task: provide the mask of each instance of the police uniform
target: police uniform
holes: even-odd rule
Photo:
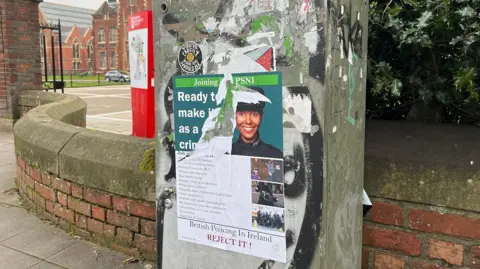
[[[240,136],[237,141],[232,144],[232,149],[231,154],[234,155],[255,156],[260,157],[283,158],[283,154],[282,151],[275,147],[262,141],[259,132],[257,132],[257,137],[253,142],[249,143],[245,142]],[[258,104],[238,102],[236,111],[256,111],[263,115],[264,102],[259,102]],[[250,87],[250,89],[255,90],[265,96],[263,89],[256,87]]]
[[[251,143],[247,143],[239,137],[237,141],[232,144],[232,149],[231,154],[236,155],[253,156],[262,157],[279,158],[279,159],[283,158],[283,153],[277,148],[269,144],[264,143],[261,139],[259,133],[255,141]]]

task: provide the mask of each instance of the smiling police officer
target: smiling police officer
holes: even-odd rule
[[[283,158],[283,154],[281,150],[271,145],[264,142],[263,141],[260,136],[259,130],[263,117],[263,110],[266,102],[250,103],[239,102],[237,105],[236,114],[236,122],[237,128],[240,134],[238,140],[232,144],[232,155],[256,156],[260,157]],[[251,87],[249,88],[265,96],[263,89],[258,87]]]

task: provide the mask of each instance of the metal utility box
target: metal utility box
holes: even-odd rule
[[[153,1],[157,145],[156,155],[158,268],[170,269],[319,268],[360,268],[361,256],[362,209],[364,153],[366,66],[368,2],[357,0],[320,1],[298,0],[181,0],[177,1]]]

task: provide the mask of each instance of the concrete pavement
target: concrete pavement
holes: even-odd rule
[[[101,247],[77,237],[71,236],[64,231],[28,212],[22,205],[15,187],[14,178],[16,173],[13,137],[13,133],[0,133],[0,269],[117,269],[121,268],[130,269],[150,269],[155,268],[154,264],[148,263],[134,263],[126,264],[122,262],[129,258],[123,254]]]

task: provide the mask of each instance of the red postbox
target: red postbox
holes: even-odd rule
[[[155,134],[155,121],[153,73],[153,36],[152,11],[144,11],[139,13],[131,14],[128,18],[128,45],[130,68],[131,91],[132,111],[132,135],[139,137],[153,138]]]

